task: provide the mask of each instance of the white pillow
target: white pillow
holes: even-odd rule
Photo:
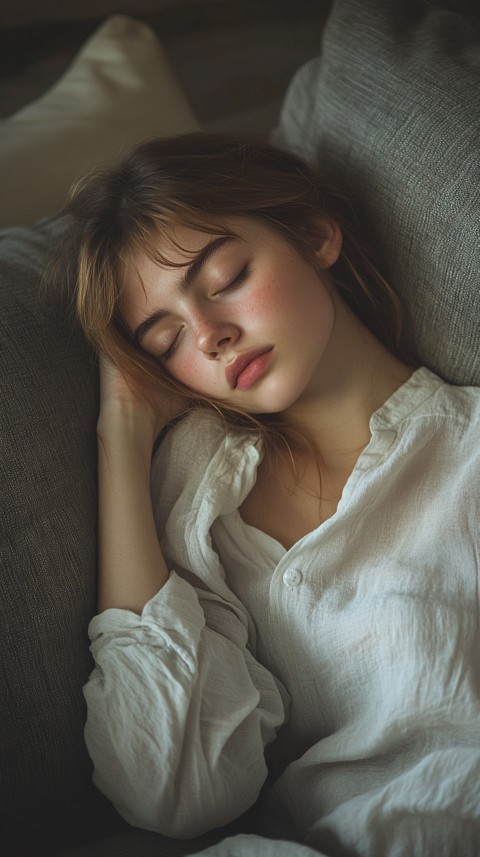
[[[117,15],[111,17],[91,36],[66,72],[46,94],[11,116],[0,121],[0,176],[1,198],[0,227],[18,224],[30,224],[41,217],[54,214],[63,206],[68,189],[77,175],[85,169],[100,163],[110,164],[122,153],[141,140],[154,135],[166,135],[198,130],[199,125],[174,74],[164,51],[153,31],[143,23],[125,16]]]

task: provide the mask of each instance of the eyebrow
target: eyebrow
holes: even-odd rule
[[[234,236],[230,235],[224,235],[208,243],[199,253],[194,260],[187,268],[178,282],[177,287],[181,293],[186,294],[188,293],[203,268],[216,252],[227,243],[234,240]],[[133,338],[138,345],[146,334],[156,323],[170,314],[169,312],[159,309],[152,313],[138,325],[133,334]]]

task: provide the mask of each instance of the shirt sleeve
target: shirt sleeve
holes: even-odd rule
[[[165,585],[146,605],[141,616],[127,610],[109,609],[92,620],[89,630],[96,665],[84,690],[88,711],[84,737],[94,765],[94,782],[130,824],[176,838],[189,839],[237,818],[255,802],[268,773],[263,748],[276,738],[276,731],[285,720],[289,697],[276,678],[257,662],[248,648],[248,632],[235,611],[217,596],[196,588],[173,571]]]

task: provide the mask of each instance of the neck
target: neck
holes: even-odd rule
[[[284,415],[286,422],[310,440],[316,450],[322,469],[333,472],[350,471],[356,460],[371,438],[369,425],[371,416],[412,374],[412,368],[394,356],[382,345],[340,300],[336,298],[336,320],[327,349],[322,358],[321,365],[305,393]]]

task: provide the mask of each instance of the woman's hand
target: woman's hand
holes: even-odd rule
[[[139,431],[144,431],[151,435],[152,444],[162,429],[171,419],[184,411],[185,407],[185,401],[182,396],[160,390],[148,392],[140,391],[133,378],[126,378],[115,365],[104,356],[100,354],[100,411],[98,423],[98,428],[100,435],[111,429],[113,424],[118,425],[124,422],[137,427]]]

